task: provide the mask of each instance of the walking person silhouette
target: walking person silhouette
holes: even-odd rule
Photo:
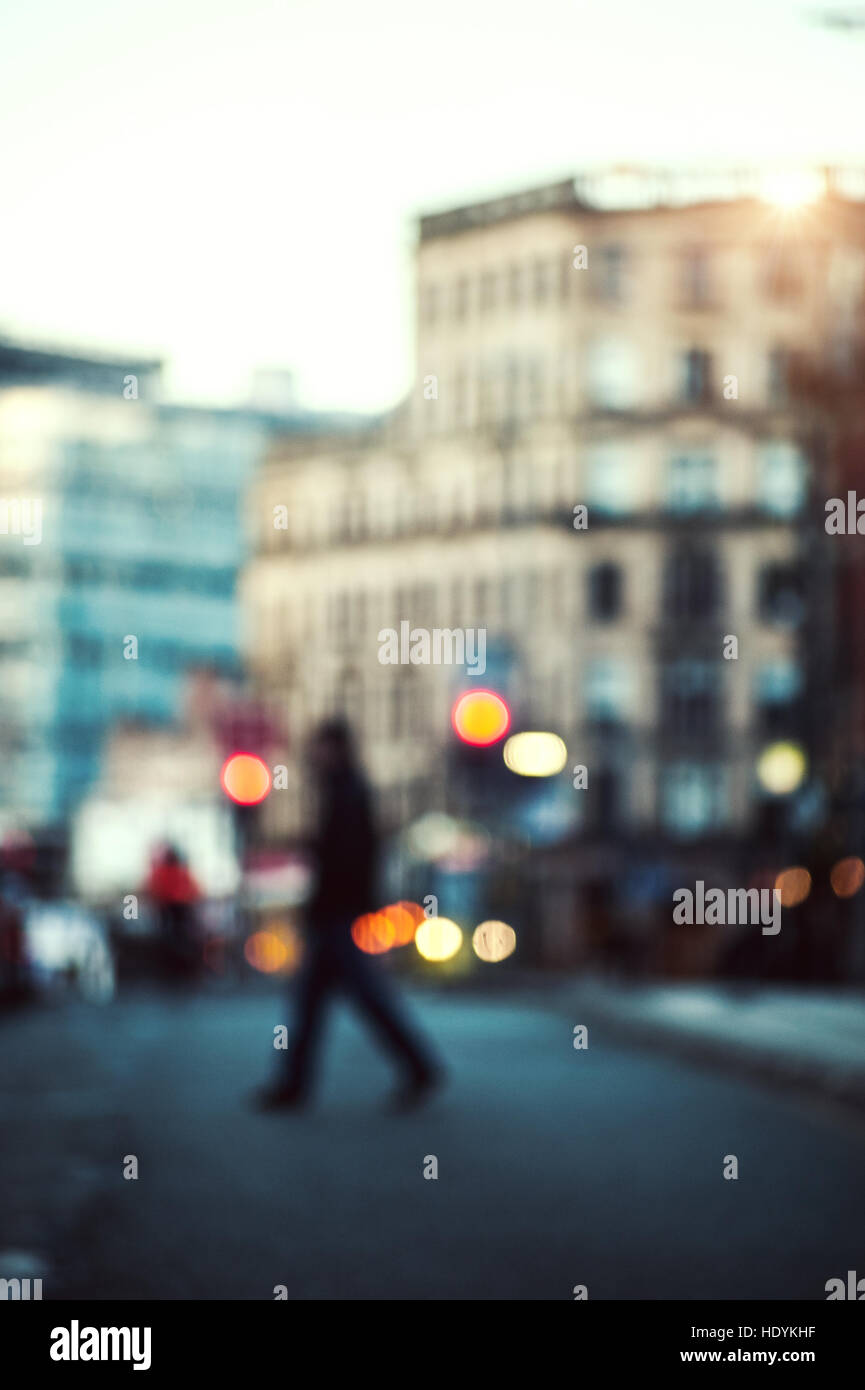
[[[342,991],[362,1012],[403,1071],[405,1079],[393,1098],[394,1109],[408,1109],[421,1102],[442,1081],[442,1071],[434,1056],[404,1014],[394,988],[378,960],[362,952],[355,944],[350,929],[357,916],[376,910],[378,843],[368,784],[358,763],[349,726],[339,718],[321,724],[311,740],[311,760],[319,794],[319,826],[314,845],[316,870],[313,893],[306,907],[307,940],[304,963],[297,984],[293,1036],[284,1057],[282,1074],[257,1097],[263,1109],[298,1108],[308,1102],[325,1014],[335,992]]]

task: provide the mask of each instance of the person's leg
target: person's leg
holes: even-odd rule
[[[405,1067],[414,1083],[424,1083],[439,1076],[441,1069],[438,1062],[402,1010],[396,991],[378,962],[361,952],[348,937],[339,946],[340,980],[352,1001],[366,1015],[381,1040]]]
[[[173,980],[177,973],[174,925],[173,905],[168,903],[160,903],[157,909],[160,967],[160,972],[167,980]]]
[[[334,983],[333,964],[326,949],[319,943],[314,943],[309,949],[307,960],[297,981],[294,1020],[291,1041],[286,1054],[280,1085],[282,1089],[301,1097],[308,1093],[311,1083],[316,1050],[320,1037],[328,1000]]]

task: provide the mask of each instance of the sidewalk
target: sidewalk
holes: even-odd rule
[[[841,989],[836,992],[777,986],[732,987],[719,984],[631,985],[590,977],[576,982],[568,994],[575,1008],[574,1021],[609,1028],[630,1040],[666,1048],[688,1058],[716,1063],[774,1082],[813,1089],[865,1111],[865,992]]]

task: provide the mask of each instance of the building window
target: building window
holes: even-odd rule
[[[460,276],[456,282],[454,293],[454,316],[459,322],[467,317],[469,308],[469,279],[465,276]]]
[[[529,570],[524,572],[522,589],[523,599],[523,610],[526,622],[530,624],[536,621],[540,613],[541,585],[541,575],[536,571]]]
[[[392,739],[398,739],[403,737],[405,729],[405,706],[404,693],[401,681],[397,678],[392,684],[389,691],[390,701],[390,714],[388,734]]]
[[[524,275],[522,267],[514,265],[510,267],[508,274],[508,295],[509,301],[512,307],[517,307],[522,303],[523,297],[523,283]]]
[[[713,617],[720,606],[721,588],[717,559],[712,551],[687,547],[676,548],[668,558],[665,571],[664,594],[665,612],[668,617],[688,621]]]
[[[519,619],[519,595],[520,579],[517,574],[510,573],[501,580],[501,608],[503,623],[507,626],[513,626]]]
[[[638,496],[637,469],[637,460],[633,450],[626,445],[606,442],[592,446],[587,456],[586,483],[586,496],[589,509],[608,516],[627,515],[635,510]]]
[[[414,509],[415,497],[411,491],[398,487],[394,500],[394,517],[395,531],[397,535],[402,535],[411,529],[414,523]]]
[[[803,584],[801,571],[796,565],[776,563],[764,566],[760,572],[758,584],[758,608],[761,619],[765,622],[780,626],[795,627],[800,623],[804,614]]]
[[[465,618],[466,600],[466,587],[463,579],[455,579],[451,582],[450,591],[450,604],[451,620],[454,625],[462,624]]]
[[[491,587],[489,581],[481,579],[474,582],[472,598],[473,610],[473,624],[478,627],[486,627],[490,618]]]
[[[800,700],[803,688],[802,673],[797,663],[793,659],[783,658],[762,665],[757,672],[755,695],[760,732],[767,736],[778,736],[795,732]]]
[[[422,316],[427,326],[431,327],[437,322],[439,307],[439,296],[438,287],[434,285],[428,285],[423,289],[422,300]]]
[[[763,277],[766,294],[772,299],[788,301],[797,299],[801,294],[803,286],[802,276],[799,267],[790,252],[776,247],[769,247],[764,255]]]
[[[590,617],[593,621],[602,623],[616,620],[620,615],[622,608],[622,569],[617,565],[609,561],[592,567],[588,576],[588,604]]]
[[[481,312],[486,313],[492,312],[495,307],[496,293],[495,274],[489,270],[481,275],[480,286],[480,306]]]
[[[103,661],[103,640],[101,635],[78,632],[70,632],[65,635],[66,658],[71,664],[87,667],[93,667],[100,666]]]
[[[573,263],[573,253],[569,251],[560,257],[559,266],[559,293],[562,300],[568,299],[571,293],[572,277],[576,273]]]
[[[350,598],[349,593],[339,593],[333,600],[334,637],[337,644],[342,645],[347,641],[349,632]]]
[[[546,302],[549,288],[548,277],[548,267],[546,261],[540,259],[535,261],[533,271],[533,293],[535,301],[540,304]]]
[[[564,414],[569,413],[571,398],[571,382],[569,378],[569,362],[567,354],[563,353],[558,358],[555,388],[557,406],[559,411]]]
[[[492,369],[488,367],[482,369],[478,382],[478,418],[482,424],[491,424],[495,418],[495,379]]]
[[[724,780],[722,770],[716,766],[696,763],[678,763],[664,770],[661,779],[661,821],[665,828],[676,836],[687,837],[699,835],[721,828],[725,820],[726,804]]]
[[[678,391],[680,401],[685,404],[694,405],[705,403],[711,395],[711,355],[705,350],[692,348],[681,354],[679,361],[679,376]]]
[[[471,527],[476,523],[473,493],[470,485],[461,485],[456,488],[453,495],[453,512],[454,524],[459,527]]]
[[[800,512],[806,500],[807,468],[805,458],[799,449],[791,443],[778,441],[764,446],[760,452],[758,475],[758,505],[773,516],[791,518]]]
[[[453,423],[458,428],[464,427],[468,420],[468,375],[465,368],[461,368],[454,378],[453,395]]]
[[[394,605],[395,611],[398,616],[392,626],[398,626],[400,621],[404,619],[410,618],[410,591],[405,587],[401,586],[396,589],[394,596]]]
[[[512,423],[519,418],[520,369],[518,361],[514,358],[510,358],[506,363],[505,368],[504,393],[502,416],[503,422]]]
[[[557,623],[564,621],[567,601],[569,597],[568,584],[568,573],[564,570],[550,570],[547,576],[547,608],[552,619]],[[559,701],[551,701],[551,708],[558,713],[564,706],[564,698]],[[564,687],[561,683],[561,678],[557,677],[557,688],[563,691]]]
[[[624,298],[625,256],[624,248],[618,245],[607,245],[600,248],[589,261],[589,272],[593,289],[596,297],[606,302],[619,302]]]
[[[791,401],[791,373],[795,364],[796,354],[787,348],[774,348],[769,353],[767,363],[767,401],[770,405],[779,406],[789,405]]]
[[[698,309],[707,307],[711,302],[711,260],[708,252],[703,248],[689,248],[683,255],[681,263],[681,291],[683,308]]]
[[[527,376],[528,392],[528,412],[531,419],[543,414],[544,404],[544,384],[543,367],[540,362],[532,362],[529,367]]]
[[[602,767],[593,772],[590,787],[590,827],[597,833],[608,833],[616,829],[622,821],[625,808],[621,776],[615,769]]]
[[[7,577],[26,577],[30,574],[32,567],[30,558],[26,553],[17,555],[9,552],[0,551],[0,576]],[[77,575],[74,582],[78,582]]]
[[[509,456],[504,460],[502,486],[503,509],[507,518],[512,521],[520,514],[522,503],[523,492],[522,479],[524,475],[524,465],[522,461]]]
[[[720,694],[717,664],[681,658],[665,666],[662,671],[661,688],[661,722],[666,732],[687,737],[706,737],[714,733],[719,724]]]
[[[598,658],[589,662],[585,670],[584,689],[586,716],[590,722],[603,725],[617,725],[626,721],[632,711],[634,690],[632,669],[626,661],[616,658]]]
[[[632,407],[637,401],[638,364],[633,343],[623,339],[603,338],[596,340],[590,345],[587,364],[587,384],[591,402],[601,408],[622,410]]]
[[[363,686],[361,676],[357,671],[350,669],[343,671],[339,685],[338,703],[353,727],[357,729],[362,729],[364,725],[364,711]]]
[[[362,539],[366,536],[368,523],[366,507],[366,499],[363,493],[357,492],[351,496],[349,511],[349,534],[356,539]]]
[[[668,470],[666,503],[670,510],[679,513],[691,513],[716,509],[719,503],[717,487],[717,473],[716,460],[709,454],[695,453],[675,456],[669,463]]]

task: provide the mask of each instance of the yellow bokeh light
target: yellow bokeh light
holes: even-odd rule
[[[782,907],[791,908],[797,906],[807,898],[810,892],[812,879],[809,872],[805,867],[795,866],[786,869],[777,875],[774,886],[780,894]]]
[[[566,745],[558,735],[546,732],[531,732],[527,731],[511,736],[506,742],[503,752],[504,761],[509,770],[518,775],[532,777],[547,777],[556,775],[565,767],[568,755]]]
[[[267,920],[263,925],[264,931],[275,936],[285,949],[285,956],[280,969],[281,973],[290,974],[296,971],[302,959],[304,950],[302,937],[296,927],[288,920],[276,916]]]
[[[415,945],[420,955],[425,959],[432,962],[439,962],[451,959],[459,951],[464,937],[461,928],[452,920],[442,917],[426,918],[417,929],[415,936]]]
[[[804,781],[807,771],[807,759],[803,750],[799,745],[787,742],[780,742],[768,746],[761,754],[757,764],[757,776],[762,786],[771,793],[777,795],[784,795],[795,791]]]
[[[497,920],[489,920],[478,925],[473,934],[472,947],[478,958],[486,962],[493,963],[506,959],[513,953],[516,945],[516,933],[508,924]]]
[[[865,879],[865,864],[861,858],[853,856],[838,861],[833,867],[830,874],[830,880],[833,891],[838,898],[849,898],[855,895],[861,888]]]
[[[261,973],[276,973],[285,967],[289,956],[289,951],[284,941],[275,932],[263,930],[254,933],[248,937],[244,945],[244,956],[250,966]]]

